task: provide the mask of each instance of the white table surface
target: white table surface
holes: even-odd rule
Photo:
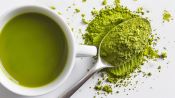
[[[163,47],[166,47],[168,52],[168,58],[164,61],[152,62],[148,62],[150,63],[144,65],[143,69],[147,72],[151,72],[152,76],[149,78],[138,77],[132,80],[133,81],[139,80],[139,82],[136,86],[135,90],[123,92],[123,88],[115,88],[114,91],[120,90],[119,94],[113,93],[115,94],[105,96],[96,94],[96,92],[92,89],[96,83],[99,76],[96,74],[83,85],[71,98],[92,98],[95,94],[97,98],[101,98],[103,96],[103,98],[175,98],[175,41],[175,20],[168,23],[162,23],[162,14],[165,9],[172,13],[173,18],[175,18],[175,0],[138,0],[138,2],[134,2],[134,0],[122,0],[122,4],[129,7],[128,8],[134,11],[138,7],[142,6],[145,10],[149,10],[151,12],[145,15],[151,19],[153,29],[158,29],[156,31],[161,38],[156,48],[163,51]],[[102,0],[89,0],[85,3],[82,3],[81,0],[0,0],[0,15],[9,8],[13,6],[18,6],[19,4],[30,3],[36,3],[41,4],[47,6],[54,6],[58,9],[55,10],[62,12],[62,15],[71,28],[74,27],[74,33],[77,43],[82,43],[81,33],[79,31],[81,28],[83,32],[86,27],[87,26],[81,23],[81,13],[85,13],[87,19],[92,19],[90,12],[93,8],[99,9],[105,6],[101,5]],[[42,96],[32,97],[27,97],[16,95],[10,92],[4,88],[0,85],[0,98],[58,98],[59,95],[79,80],[87,71],[87,69],[93,66],[92,61],[93,63],[93,58],[77,58],[74,68],[71,74],[65,83],[61,87],[50,93]],[[74,8],[78,8],[82,11],[78,14],[74,14]],[[158,65],[163,66],[160,73],[157,69]],[[68,6],[72,6],[72,7],[67,10]],[[108,0],[110,4],[113,0]],[[88,87],[92,87],[91,89]]]

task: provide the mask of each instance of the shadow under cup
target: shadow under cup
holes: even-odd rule
[[[0,53],[1,69],[0,74],[2,74],[0,77],[1,83],[7,88],[13,92],[21,95],[30,96],[41,95],[47,93],[61,85],[68,75],[72,65],[74,56],[75,56],[74,51],[74,42],[70,33],[69,29],[62,19],[53,12],[46,8],[37,6],[25,6],[21,7],[15,9],[5,16],[4,15],[5,19],[0,21],[2,29],[0,32]],[[70,42],[67,42],[69,38]]]

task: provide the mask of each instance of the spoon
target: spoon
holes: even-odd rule
[[[97,62],[94,67],[92,67],[88,73],[79,81],[71,88],[66,91],[60,98],[69,98],[83,85],[92,75],[98,71],[102,70],[100,69],[109,68],[113,68],[116,66],[113,66],[108,63],[104,60],[103,59],[102,57],[101,59],[100,53],[101,43],[102,45],[103,41],[105,38],[109,33],[108,32],[102,40],[99,46],[98,52],[97,56],[98,58]]]
[[[118,37],[115,38],[115,36],[119,36],[121,35],[117,33],[123,33],[127,34],[123,37],[121,38],[124,38],[128,36],[127,42],[128,41],[132,41],[128,43],[133,44],[132,39],[134,38],[129,38],[130,34],[134,35],[134,36],[140,40],[143,38],[143,40],[149,38],[147,35],[148,35],[150,31],[151,33],[151,30],[149,22],[147,19],[141,18],[137,17],[139,18],[133,18],[126,21],[120,24],[115,27],[105,35],[100,44],[99,47],[97,56],[98,58],[97,62],[93,68],[92,66],[92,69],[76,84],[70,89],[61,97],[59,98],[70,98],[71,96],[72,95],[87,81],[94,73],[102,69],[107,68],[114,68],[119,67],[119,65],[117,66],[113,66],[105,61],[103,58],[102,59],[100,53],[102,46],[103,42],[105,42],[105,40],[112,41],[113,41],[114,45],[116,45],[118,44],[117,41],[111,39],[115,39]],[[141,41],[136,42],[138,43],[133,43],[136,44],[134,47],[139,46],[141,46],[139,45],[144,43]],[[109,34],[113,34],[111,36],[114,38],[110,38],[106,39],[106,36],[107,38]],[[141,47],[140,50],[139,49],[138,47],[138,50],[135,52],[139,51],[143,49]],[[124,29],[127,27],[129,29]],[[140,35],[142,35],[143,34],[142,38]],[[123,30],[125,31],[120,31]],[[148,37],[143,37],[146,36]],[[109,43],[104,43],[107,44]],[[132,50],[131,53],[133,52]],[[136,47],[135,49],[137,49]],[[122,30],[119,30],[120,29]]]

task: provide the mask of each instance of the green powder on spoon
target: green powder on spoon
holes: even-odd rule
[[[124,76],[128,74],[134,70],[137,66],[142,64],[144,60],[144,53],[149,45],[149,37],[151,33],[151,29],[149,21],[145,20],[147,19],[139,18],[133,18],[131,19],[121,23],[113,28],[114,29],[110,30],[106,37],[104,39],[101,45],[101,57],[106,61],[112,65],[117,67],[118,68],[106,70],[108,71],[107,72],[116,76]]]

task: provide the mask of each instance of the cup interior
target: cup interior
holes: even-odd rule
[[[1,16],[0,21],[0,28],[2,29],[5,24],[11,19],[21,14],[33,12],[42,14],[47,16],[54,20],[61,28],[64,33],[64,34],[66,38],[68,47],[67,60],[65,64],[65,66],[63,72],[52,82],[46,85],[41,87],[33,88],[24,87],[20,85],[19,85],[13,81],[8,78],[7,74],[5,74],[2,68],[3,66],[1,62],[0,63],[1,68],[0,69],[0,79],[1,83],[4,87],[8,89],[14,93],[21,95],[28,96],[36,96],[45,94],[57,88],[66,80],[70,73],[73,67],[75,56],[75,48],[73,36],[71,32],[69,27],[68,26],[63,20],[61,16],[60,16],[55,12],[46,7],[38,5],[22,5],[24,6],[20,6],[10,9]]]

